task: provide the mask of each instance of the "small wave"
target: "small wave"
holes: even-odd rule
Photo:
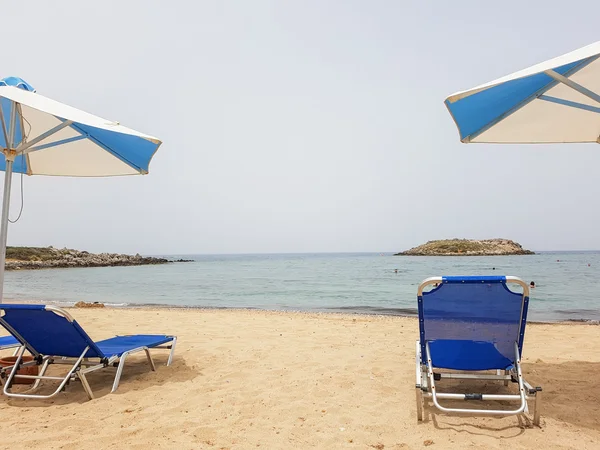
[[[206,305],[187,305],[177,304],[155,303],[133,303],[113,304],[105,303],[105,306],[110,307],[117,305],[121,307],[134,308],[156,308],[179,309],[208,310],[263,310],[264,308],[245,306],[228,306]]]
[[[333,311],[353,313],[362,314],[378,314],[383,315],[406,316],[415,316],[418,314],[418,310],[415,308],[396,308],[386,307],[364,306],[344,306],[340,307],[333,307],[321,308],[328,311]]]
[[[597,325],[600,325],[600,320],[590,319],[567,319],[563,321],[565,322],[582,323]]]

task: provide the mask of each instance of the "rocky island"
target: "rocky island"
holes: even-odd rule
[[[5,269],[10,270],[36,269],[57,268],[90,267],[130,266],[164,264],[172,262],[164,258],[146,257],[137,254],[133,256],[131,255],[108,253],[93,254],[86,251],[80,251],[66,248],[62,249],[57,249],[53,247],[7,247]]]
[[[510,255],[531,255],[535,253],[525,249],[518,243],[508,239],[489,239],[483,240],[461,239],[450,239],[446,240],[437,240],[429,241],[424,244],[394,255],[417,256],[487,256]]]

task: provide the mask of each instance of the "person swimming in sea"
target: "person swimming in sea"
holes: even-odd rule
[[[532,288],[532,289],[536,287],[535,284],[534,280],[533,282],[532,280],[530,283],[530,288]]]

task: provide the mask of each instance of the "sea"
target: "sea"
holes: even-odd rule
[[[158,306],[197,308],[229,308],[398,315],[416,316],[416,297],[418,284],[426,277],[452,275],[510,275],[518,277],[529,283],[534,280],[536,288],[531,291],[529,319],[533,321],[600,321],[600,252],[544,252],[526,256],[460,257],[420,257],[398,256],[386,252],[378,253],[203,255],[155,255],[173,259],[187,259],[192,261],[159,265],[126,267],[51,269],[7,272],[5,282],[5,302],[33,301],[66,306],[82,301],[103,303],[113,307]]]

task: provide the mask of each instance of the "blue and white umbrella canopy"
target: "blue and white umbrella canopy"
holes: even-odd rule
[[[16,152],[13,171],[30,175],[80,176],[84,177],[147,174],[151,159],[161,143],[157,138],[137,132],[112,121],[100,118],[37,94],[29,84],[19,78],[11,77],[0,80],[0,100],[2,124],[0,124],[0,147],[6,155],[8,148]],[[5,159],[0,162],[0,170],[5,170]]]
[[[461,141],[467,143],[574,143],[587,142],[600,143],[600,41],[585,47],[471,89],[453,94],[446,99],[445,103],[458,128]]]
[[[90,177],[147,174],[151,159],[162,143],[157,138],[134,131],[119,124],[87,113],[37,94],[33,87],[20,78],[9,77],[0,80],[0,150],[4,156],[0,161],[0,169],[5,171],[2,211],[0,223],[0,303],[2,299],[12,172],[30,175],[45,175]]]

